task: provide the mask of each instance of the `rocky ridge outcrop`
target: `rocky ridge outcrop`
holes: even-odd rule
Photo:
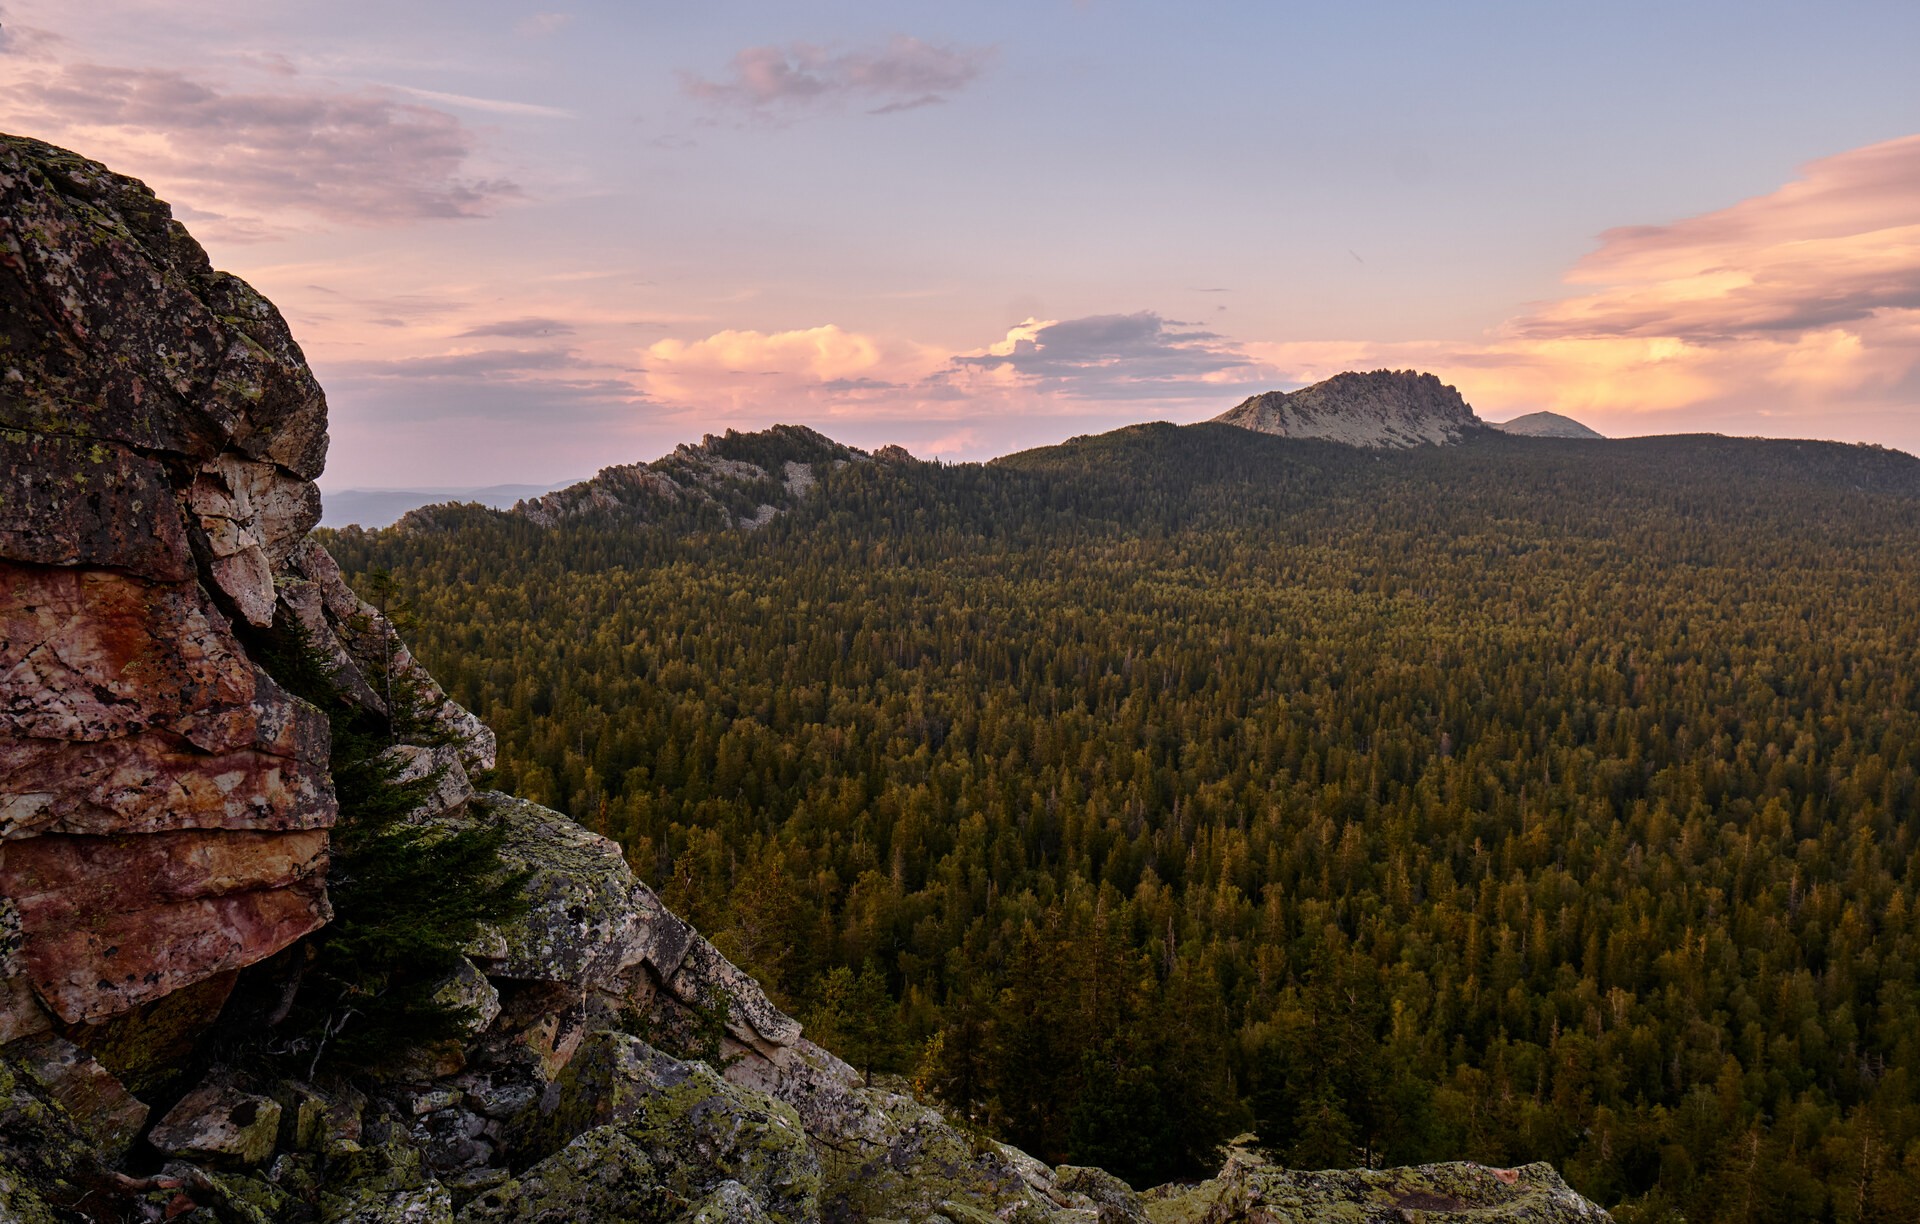
[[[1251,397],[1213,421],[1285,437],[1322,439],[1360,447],[1393,449],[1456,443],[1486,427],[1455,389],[1429,373],[1379,370],[1368,373],[1347,372],[1291,392],[1269,392]]]
[[[475,785],[494,757],[492,733],[437,687],[378,609],[359,598],[309,532],[325,445],[325,402],[274,308],[237,280],[211,270],[200,248],[145,187],[57,148],[0,136],[0,986],[0,1219],[266,1222],[799,1221],[1122,1221],[1271,1218],[1252,1175],[1141,1196],[1097,1170],[1054,1168],[965,1129],[911,1095],[865,1084],[633,876],[617,847],[552,811]],[[526,902],[520,913],[483,929],[435,992],[461,1015],[460,1035],[401,1051],[378,1074],[276,1053],[271,1031],[299,987],[302,948],[332,917],[327,882],[337,807],[327,718],[273,674],[290,639],[319,659],[335,704],[386,716],[406,702],[414,733],[385,749],[398,775],[433,781],[406,820],[429,830],[491,829]],[[699,483],[695,468],[755,483],[723,437],[671,478]],[[234,1032],[233,1008],[264,993],[283,1006],[243,1017],[258,1031]],[[1511,1219],[1599,1219],[1569,1209]]]
[[[684,444],[655,462],[607,467],[585,482],[517,503],[510,512],[546,527],[588,514],[609,513],[644,521],[672,514],[709,518],[713,523],[751,530],[765,525],[809,496],[821,471],[851,463],[873,462],[873,457],[801,425],[778,425],[750,435],[731,430],[719,435],[706,435],[698,445]]]
[[[1578,421],[1564,415],[1548,411],[1537,411],[1502,422],[1492,423],[1492,428],[1508,434],[1520,436],[1596,440],[1604,440],[1605,436]]]

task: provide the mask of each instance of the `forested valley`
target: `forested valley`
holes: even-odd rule
[[[502,738],[497,783],[617,839],[640,875],[842,1056],[877,1075],[895,1074],[1046,1160],[1105,1165],[1141,1184],[1212,1172],[1220,1145],[1244,1130],[1293,1166],[1548,1160],[1624,1222],[1920,1219],[1920,672],[1920,461],[1874,448],[1697,437],[1591,442],[1485,436],[1458,446],[1381,453],[1207,426],[1142,426],[980,465],[868,462],[817,466],[818,486],[790,512],[752,531],[713,514],[581,514],[549,527],[483,508],[435,509],[397,530],[324,533],[358,588],[397,615],[426,666]],[[732,435],[735,458],[777,467],[765,436]]]

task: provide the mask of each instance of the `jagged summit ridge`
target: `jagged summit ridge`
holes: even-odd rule
[[[1251,397],[1214,421],[1285,437],[1314,438],[1371,448],[1403,448],[1454,443],[1485,426],[1455,388],[1431,374],[1414,371],[1377,370],[1369,373],[1346,372],[1293,392],[1269,392]]]
[[[1548,411],[1537,411],[1502,422],[1491,423],[1493,428],[1512,435],[1533,437],[1596,440],[1603,440],[1605,436],[1578,421],[1564,415]]]
[[[670,454],[652,462],[610,466],[582,483],[517,503],[511,512],[546,527],[585,514],[607,511],[647,519],[668,506],[705,507],[725,514],[734,525],[746,529],[761,527],[802,500],[817,483],[817,466],[837,467],[852,462],[871,462],[873,457],[804,426],[779,424],[762,431],[745,433],[733,430],[705,436],[699,444],[681,444]]]

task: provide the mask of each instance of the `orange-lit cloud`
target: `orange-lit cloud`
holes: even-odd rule
[[[666,399],[719,401],[736,406],[795,404],[877,415],[942,402],[946,413],[978,421],[1010,412],[1064,416],[1086,413],[1090,405],[1153,404],[1149,411],[1188,418],[1216,413],[1250,391],[1312,382],[1347,369],[1421,367],[1456,384],[1482,414],[1494,419],[1543,408],[1580,416],[1611,432],[1702,428],[1839,437],[1885,435],[1886,418],[1920,410],[1920,135],[1862,148],[1811,163],[1794,182],[1731,207],[1664,225],[1612,229],[1564,278],[1575,294],[1533,306],[1480,338],[1413,341],[1240,341],[1148,311],[1021,324],[981,347],[952,354],[827,327],[772,334],[725,331],[691,343],[664,341],[648,351],[649,390]]]
[[[648,346],[641,355],[642,383],[651,399],[689,411],[722,417],[756,413],[781,407],[848,408],[894,398],[925,376],[939,358],[923,347],[906,341],[871,336],[829,325],[768,333],[752,330],[723,330],[695,340],[663,339]]]
[[[1694,425],[1745,431],[1864,434],[1863,423],[1920,408],[1920,135],[1869,146],[1810,163],[1795,182],[1724,209],[1669,224],[1611,229],[1565,279],[1587,291],[1533,308],[1475,342],[1249,344],[1247,350],[1296,379],[1307,380],[1351,367],[1419,365],[1455,381],[1483,413],[1493,416],[1542,408],[1595,415],[1626,432],[1668,425],[1644,418],[1686,410]]]

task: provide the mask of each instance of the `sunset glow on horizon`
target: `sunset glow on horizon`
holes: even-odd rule
[[[1142,420],[1205,420],[1258,391],[1290,388],[1348,369],[1419,368],[1456,385],[1484,419],[1563,411],[1610,435],[1699,431],[1869,441],[1920,453],[1920,91],[1905,52],[1920,41],[1920,9],[1905,5],[1621,4],[1575,16],[1509,4],[1186,8],[1089,0],[1038,5],[472,4],[215,5],[198,0],[0,0],[0,129],[61,144],[150,183],[225,268],[249,279],[281,307],[328,392],[333,424],[327,488],[544,483],[654,456],[706,432],[794,421],[860,447],[896,442],[925,457],[973,460]]]

